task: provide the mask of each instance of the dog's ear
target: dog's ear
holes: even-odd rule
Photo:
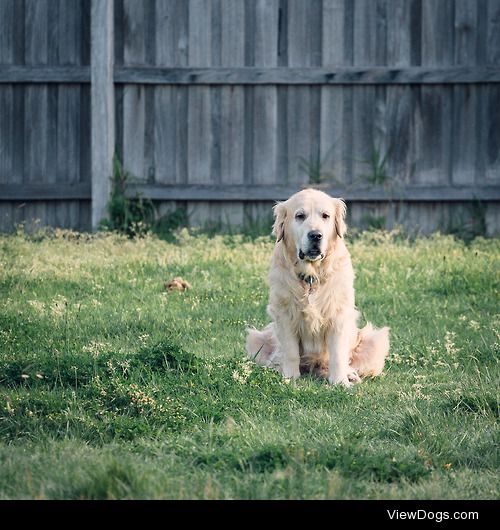
[[[272,234],[276,237],[276,242],[279,242],[285,238],[285,225],[287,210],[286,206],[284,202],[277,202],[273,208],[274,217],[275,219],[272,230]]]
[[[334,225],[336,233],[338,237],[343,238],[347,229],[345,221],[346,213],[346,206],[345,202],[341,199],[333,198],[334,206]]]

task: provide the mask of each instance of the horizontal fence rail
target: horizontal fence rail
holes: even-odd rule
[[[348,67],[326,68],[257,68],[253,67],[231,68],[185,68],[123,67],[115,70],[115,82],[127,84],[212,85],[402,85],[496,83],[500,83],[500,67],[466,67],[426,68],[416,67],[400,68],[378,67],[370,68]]]
[[[296,192],[310,186],[284,185],[196,185],[192,184],[182,185],[166,185],[135,183],[127,187],[125,194],[128,198],[145,198],[153,200],[206,201],[222,202],[227,201],[239,201],[243,202],[284,200]],[[372,202],[400,201],[407,202],[428,202],[441,201],[446,202],[478,200],[483,201],[500,201],[500,186],[464,186],[451,188],[444,186],[415,186],[393,189],[379,187],[348,189],[328,185],[320,186],[310,185],[335,197],[341,197],[349,201]],[[91,200],[91,184],[57,185],[0,185],[0,201],[75,200]]]
[[[143,184],[136,184],[130,186],[126,194],[129,198],[140,196],[155,200],[211,201],[217,202],[228,201],[265,201],[284,200],[307,186],[283,186],[263,185],[259,186],[237,185],[167,185],[163,186]],[[341,197],[349,201],[372,202],[385,202],[391,200],[409,202],[443,201],[445,202],[479,200],[500,201],[500,187],[496,186],[473,187],[469,186],[449,188],[444,186],[408,187],[397,190],[390,190],[382,188],[346,189],[327,185],[321,187],[313,186],[335,197]]]
[[[92,196],[91,187],[90,183],[83,183],[79,184],[54,184],[50,185],[22,184],[0,184],[0,201],[37,201],[54,200],[58,201],[73,200],[90,200]]]
[[[174,68],[142,67],[114,67],[114,82],[118,84],[189,85],[411,85],[500,83],[500,68],[494,66],[472,67],[462,66],[437,68],[419,67],[396,68],[380,67],[290,68],[286,67],[266,68],[249,67],[233,68]],[[0,83],[14,84],[23,83],[39,83],[43,84],[62,83],[90,83],[90,67],[58,66],[1,66],[0,71]]]

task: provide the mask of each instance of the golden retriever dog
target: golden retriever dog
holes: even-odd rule
[[[347,387],[367,376],[376,376],[382,372],[389,349],[389,327],[375,329],[370,322],[362,329],[358,329],[357,322],[360,315],[355,306],[354,273],[349,253],[344,242],[346,205],[341,199],[333,198],[319,190],[306,189],[295,194],[286,201],[275,204],[273,234],[277,237],[269,274],[270,294],[268,312],[273,321],[261,331],[249,328],[246,347],[248,356],[261,365],[276,369],[286,378],[297,378],[303,373],[312,373],[325,378],[332,384],[341,384]]]

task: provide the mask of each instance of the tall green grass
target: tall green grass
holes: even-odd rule
[[[244,359],[245,327],[265,325],[268,290],[265,277],[273,244],[269,237],[251,238],[237,235],[193,237],[181,230],[172,244],[147,235],[133,240],[116,234],[90,235],[55,230],[52,234],[0,236],[0,498],[435,498],[498,498],[498,382],[499,324],[498,297],[500,241],[477,238],[468,245],[448,235],[409,240],[396,233],[368,232],[348,242],[356,271],[357,304],[366,320],[391,327],[392,347],[384,375],[347,390],[307,377],[292,384]],[[163,282],[176,276],[185,277],[194,288],[183,293],[166,293]]]

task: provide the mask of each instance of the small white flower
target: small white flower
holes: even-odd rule
[[[57,318],[62,317],[65,312],[67,308],[68,303],[67,298],[61,295],[57,295],[52,301],[50,307],[51,312],[53,316]]]
[[[43,313],[45,310],[45,305],[44,303],[37,300],[28,300],[28,304],[39,313]]]
[[[456,333],[451,331],[447,331],[445,334],[445,349],[447,353],[447,354],[452,355],[458,353],[461,349],[457,347],[456,346],[454,341],[456,337]]]
[[[94,341],[92,341],[87,345],[83,347],[83,351],[89,353],[94,357],[97,358],[102,352],[105,346],[102,342]]]
[[[245,384],[246,383],[246,379],[236,370],[234,370],[232,374],[233,379],[241,384]]]

